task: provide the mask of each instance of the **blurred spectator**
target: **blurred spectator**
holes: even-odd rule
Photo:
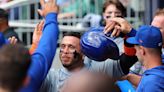
[[[96,10],[100,12],[97,12],[97,14],[100,14],[101,12],[101,8],[97,8],[94,2],[94,0],[81,0],[83,1],[79,0],[69,0],[69,2],[66,2],[66,3],[62,5],[61,10],[61,15],[62,13],[66,15],[68,14],[69,15],[73,15],[71,16],[64,16],[60,17],[60,13],[59,16],[60,18],[64,18],[77,17],[82,17],[80,18],[84,17],[87,13],[96,13],[95,11]],[[102,5],[102,1],[98,4]]]
[[[101,8],[103,4],[103,1],[105,0],[99,1],[101,0],[81,0],[83,1],[79,0],[69,0],[69,2],[65,2],[62,6],[61,4],[62,8],[61,6],[61,12],[58,17],[59,19],[64,18],[81,18],[82,20],[83,21],[78,21],[77,27],[95,27],[100,26],[101,15],[102,11]]]
[[[23,85],[28,84],[25,82],[27,82],[26,80],[27,72],[30,66],[31,61],[31,57],[27,48],[26,48],[22,45],[17,45],[19,44],[14,45],[10,45],[10,44],[8,45],[4,45],[0,50],[0,92],[18,92],[18,91]]]
[[[119,17],[125,17],[126,13],[126,9],[125,8],[122,4],[122,3],[118,1],[120,0],[108,0],[104,3],[103,8],[103,17],[105,21],[106,24],[105,25],[109,23],[110,21],[109,20],[110,18]]]
[[[89,13],[85,16],[84,17],[80,26],[87,27],[99,27],[100,26],[101,16],[101,15],[90,13]],[[78,22],[77,26],[79,27],[80,22],[79,24]]]
[[[117,86],[116,87],[115,80],[104,74],[100,73],[93,72],[87,71],[84,70],[84,71],[79,72],[74,74],[67,79],[63,87],[61,92],[121,92]]]
[[[118,0],[107,0],[103,3],[105,4],[99,5],[100,8],[102,6],[101,11],[100,9],[98,10],[102,12],[97,13],[99,14],[94,14],[90,13],[85,16],[84,15],[83,22],[84,22],[83,25],[89,27],[98,27],[102,25],[105,26],[107,24],[109,24],[109,19],[115,17],[125,17],[126,13],[126,10],[122,3]],[[103,14],[103,18],[102,18],[100,14]],[[90,0],[92,1],[94,0]]]
[[[13,30],[15,29],[9,27],[8,20],[9,22],[8,16],[8,12],[2,9],[0,9],[0,21],[1,19],[0,24],[0,33],[1,31],[4,35],[6,39],[7,39],[14,36],[18,41],[19,42],[20,42],[20,38],[19,40],[17,33]]]

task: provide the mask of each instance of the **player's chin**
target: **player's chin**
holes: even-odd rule
[[[64,60],[63,58],[62,62],[63,66],[69,66],[71,62],[68,60]]]
[[[62,63],[63,67],[68,68],[72,65],[69,63]]]

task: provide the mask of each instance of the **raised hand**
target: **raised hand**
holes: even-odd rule
[[[8,38],[9,43],[15,45],[17,42],[18,41],[17,38],[16,39],[13,35],[12,37]]]
[[[39,43],[42,36],[42,32],[44,24],[44,20],[42,20],[42,21],[38,23],[34,30],[33,34],[32,45],[29,51],[30,51],[30,54],[33,54],[38,46]]]
[[[42,20],[42,21],[38,23],[34,30],[32,43],[38,45],[39,42],[42,36],[42,31],[44,24],[44,20]]]
[[[45,17],[48,13],[53,13],[51,12],[58,13],[59,9],[58,5],[56,4],[56,0],[50,0],[46,2],[44,1],[46,0],[40,0],[40,2],[42,9],[39,9],[38,11],[41,16]]]

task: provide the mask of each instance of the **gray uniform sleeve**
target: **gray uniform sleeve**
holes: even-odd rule
[[[39,92],[57,92],[56,83],[57,76],[55,75],[57,74],[55,70],[53,69],[51,69],[48,74],[46,78],[42,84]]]
[[[107,59],[106,61],[100,62],[95,61],[90,59],[86,57],[85,58],[85,63],[88,63],[90,67],[89,66],[89,70],[100,72],[102,72],[110,76],[117,78],[122,77],[124,74],[121,69],[120,65],[120,61],[119,60],[115,60]]]

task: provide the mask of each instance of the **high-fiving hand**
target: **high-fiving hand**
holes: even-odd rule
[[[40,0],[40,2],[42,9],[39,9],[38,11],[41,16],[45,17],[48,13],[53,13],[51,12],[58,13],[59,9],[58,5],[56,4],[56,0],[50,0],[46,2],[44,1],[46,0]]]

